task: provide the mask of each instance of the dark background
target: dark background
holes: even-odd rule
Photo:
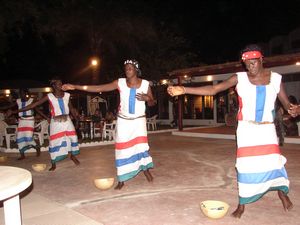
[[[140,63],[144,77],[149,80],[157,80],[167,77],[167,72],[177,69],[208,64],[215,64],[239,60],[239,51],[246,45],[252,43],[267,43],[273,36],[287,35],[293,30],[299,27],[300,1],[244,1],[204,0],[194,3],[187,1],[154,0],[150,1],[141,1],[59,0],[44,1],[32,0],[19,1],[15,0],[0,1],[0,70],[2,83],[6,80],[34,80],[46,84],[53,75],[60,75],[66,82],[91,83],[92,69],[88,67],[90,57],[96,55],[102,60],[99,69],[96,73],[99,77],[99,83],[109,82],[121,76],[123,67],[123,61],[129,58],[136,58]]]

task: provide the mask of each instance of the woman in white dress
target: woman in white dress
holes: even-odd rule
[[[168,92],[171,96],[175,96],[184,94],[207,95],[214,95],[231,87],[236,86],[236,90],[238,94],[239,108],[237,116],[238,123],[237,132],[237,156],[236,163],[239,194],[239,203],[236,210],[231,214],[235,217],[240,218],[245,209],[245,205],[256,201],[269,191],[276,190],[285,210],[289,210],[294,206],[288,197],[289,187],[289,182],[285,168],[286,158],[280,154],[274,122],[274,110],[275,100],[278,98],[286,110],[291,110],[294,106],[290,104],[281,81],[281,75],[264,68],[263,65],[263,57],[260,47],[256,45],[249,45],[242,50],[241,58],[246,67],[247,72],[240,72],[233,75],[227,80],[215,85],[211,85],[200,87],[192,87],[174,86],[168,88]]]
[[[118,89],[120,96],[120,103],[118,109],[116,132],[115,154],[118,182],[118,183],[115,189],[120,189],[124,186],[124,182],[130,180],[143,171],[148,181],[151,182],[153,178],[149,170],[154,167],[152,159],[149,152],[146,123],[145,106],[145,102],[151,106],[155,103],[150,86],[148,81],[139,77],[141,73],[139,65],[136,60],[126,60],[124,63],[124,67],[126,78],[120,78],[110,83],[102,85],[81,85],[67,84],[63,85],[63,90],[73,90],[75,89],[90,92],[105,92]]]

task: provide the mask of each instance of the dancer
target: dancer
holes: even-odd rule
[[[256,45],[249,45],[242,50],[241,58],[246,67],[247,72],[239,72],[219,84],[200,87],[194,87],[172,86],[168,87],[168,92],[171,96],[175,96],[184,94],[207,95],[214,95],[231,87],[236,86],[239,102],[239,109],[237,117],[238,121],[237,133],[237,156],[236,163],[239,194],[239,203],[236,210],[231,215],[240,219],[245,210],[245,205],[256,201],[269,191],[276,190],[285,210],[291,210],[293,205],[288,196],[289,188],[289,182],[285,168],[286,158],[281,155],[279,147],[274,122],[274,106],[277,96],[286,110],[295,110],[288,99],[281,81],[281,75],[266,69],[263,66],[263,57],[260,47]]]
[[[48,101],[50,105],[51,118],[50,125],[50,132],[49,151],[51,158],[51,167],[48,171],[54,171],[56,168],[56,162],[60,161],[68,157],[68,152],[72,153],[71,154],[70,159],[76,164],[74,165],[79,165],[80,163],[76,157],[79,153],[78,139],[75,130],[74,126],[69,116],[69,112],[74,113],[73,116],[77,118],[78,115],[75,114],[71,103],[69,99],[70,98],[70,94],[62,90],[62,82],[60,78],[56,77],[49,82],[53,89],[53,92],[48,94],[39,100],[29,105],[24,108],[18,110],[17,112],[21,112],[29,110],[34,108]]]
[[[34,111],[32,110],[26,110],[28,111],[23,111],[18,113],[19,119],[18,118],[17,136],[16,143],[17,141],[18,148],[21,156],[17,159],[21,160],[25,159],[25,151],[26,151],[32,148],[36,149],[36,156],[40,156],[40,146],[37,146],[33,136],[34,132],[35,121],[34,116]],[[16,106],[19,108],[17,109],[22,109],[33,102],[34,100],[33,98],[29,97],[29,93],[27,89],[23,88],[18,91],[20,92],[19,93],[20,97],[12,104],[7,108],[12,108]],[[38,108],[34,108],[34,110],[40,114],[43,118],[48,119],[46,115],[39,110]]]
[[[124,63],[126,78],[120,78],[108,84],[100,85],[80,86],[82,85],[67,84],[63,85],[63,90],[73,90],[75,89],[90,92],[105,92],[118,89],[120,96],[120,104],[117,118],[116,133],[115,155],[117,171],[118,183],[115,189],[120,189],[124,186],[124,182],[134,178],[142,170],[148,181],[151,182],[153,178],[149,170],[153,165],[152,158],[149,153],[149,148],[147,134],[145,111],[145,101],[150,105],[154,105],[154,101],[150,86],[148,81],[140,78],[141,73],[138,62],[135,60],[126,60]]]

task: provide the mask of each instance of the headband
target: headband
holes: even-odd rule
[[[242,55],[242,60],[244,61],[248,59],[254,59],[261,58],[262,56],[261,52],[259,51],[246,51],[248,52],[244,52]]]
[[[137,61],[133,59],[131,60],[126,60],[124,63],[124,65],[130,64],[134,66],[136,70],[139,77],[143,76],[142,75],[141,70],[140,70],[138,61]]]
[[[123,65],[130,64],[134,65],[137,70],[139,70],[139,65],[137,61],[135,60],[127,60],[123,63],[125,64]]]

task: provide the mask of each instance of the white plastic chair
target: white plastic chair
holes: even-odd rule
[[[43,120],[35,126],[35,130],[39,130],[40,131],[35,131],[34,133],[34,137],[38,139],[41,147],[44,143],[44,139],[47,138],[49,138],[49,134],[48,130],[49,128],[49,124],[47,120]]]
[[[103,133],[103,129],[105,122],[101,121],[99,122],[94,122],[93,127],[93,137],[101,137],[102,133]],[[96,126],[97,123],[97,128]]]
[[[157,114],[149,118],[147,118],[147,128],[148,130],[152,129],[153,131],[156,130],[157,130],[157,119],[158,115]]]
[[[10,142],[12,141],[16,141],[16,137],[17,127],[16,125],[9,125],[4,121],[0,121],[0,144],[2,147],[4,138],[5,138],[6,144],[7,149],[10,149]],[[14,130],[14,132],[10,132],[7,130],[12,129]]]
[[[115,140],[115,131],[116,125],[116,121],[115,119],[112,123],[108,123],[104,122],[102,134],[102,140],[107,140],[105,139],[111,140]]]

